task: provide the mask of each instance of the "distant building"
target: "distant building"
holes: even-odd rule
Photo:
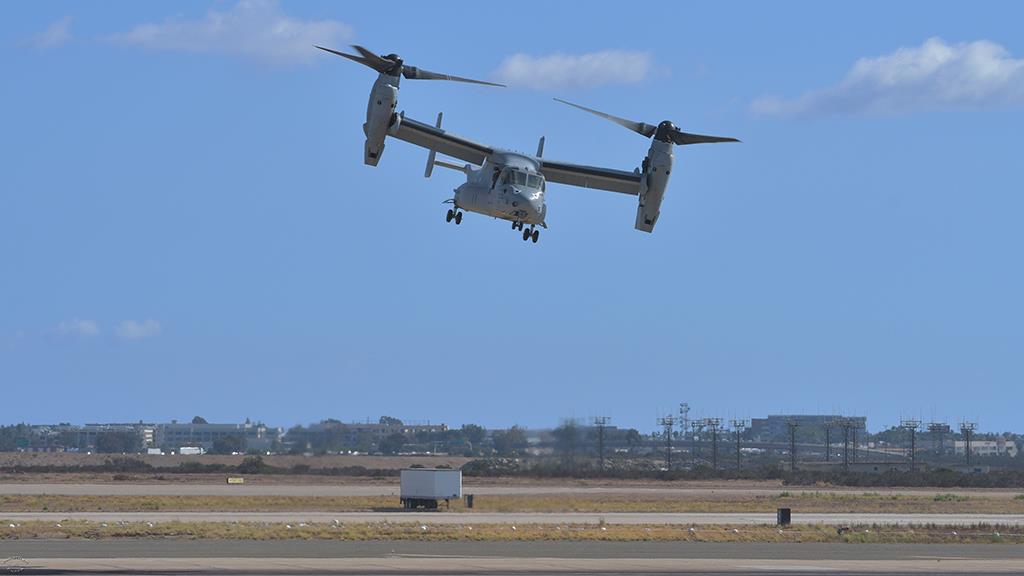
[[[280,428],[270,428],[262,423],[255,423],[248,420],[240,424],[180,423],[173,421],[168,424],[159,424],[155,426],[155,446],[167,451],[176,451],[183,447],[200,447],[209,452],[216,441],[231,438],[241,439],[243,451],[266,451],[272,448],[283,432]]]
[[[61,428],[75,438],[74,443],[79,451],[95,451],[100,437],[110,433],[138,434],[143,448],[153,447],[154,438],[154,424],[140,422],[138,423],[88,423],[82,426],[62,426]]]
[[[971,451],[972,455],[983,456],[994,456],[1007,455],[1015,458],[1019,449],[1014,441],[1001,437],[994,440],[971,440]],[[966,449],[966,442],[961,440],[955,440],[954,445],[955,453],[959,455],[965,455]]]
[[[826,423],[833,423],[831,441],[834,443],[842,440],[842,428],[836,423],[845,420],[852,423],[854,428],[860,431],[865,431],[867,427],[865,416],[845,417],[837,415],[795,415],[770,415],[764,418],[753,418],[748,432],[751,439],[761,442],[789,442],[789,422],[795,421],[798,425],[796,433],[799,441],[823,441]]]
[[[407,424],[395,419],[382,418],[380,422],[346,423],[331,419],[304,427],[298,426],[289,430],[285,438],[286,442],[301,450],[321,450],[334,451],[344,449],[354,449],[369,450],[378,446],[381,441],[392,434],[399,433],[411,441],[422,435],[431,436],[449,431],[446,424]]]

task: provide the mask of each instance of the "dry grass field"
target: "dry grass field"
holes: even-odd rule
[[[474,512],[706,512],[773,513],[778,507],[788,507],[803,513],[837,513],[1024,514],[1024,497],[1011,499],[957,494],[913,495],[868,492],[852,493],[785,491],[769,495],[753,495],[741,491],[687,498],[681,498],[670,494],[640,493],[504,495],[476,495],[473,510],[465,508],[462,501],[452,501],[450,510],[470,514]],[[274,512],[297,511],[344,512],[394,511],[401,509],[396,496],[187,496],[29,495],[0,495],[0,512]]]
[[[117,458],[128,458],[141,461],[155,468],[175,468],[184,463],[219,464],[237,466],[247,457],[243,455],[157,455],[133,454],[125,456],[113,454],[61,453],[28,453],[6,452],[0,454],[0,469],[18,466],[26,467],[57,466],[98,466],[109,460]],[[381,456],[359,455],[326,455],[311,457],[296,455],[278,454],[261,457],[267,465],[287,469],[298,465],[318,469],[361,467],[371,470],[396,470],[414,465],[459,467],[472,459],[459,456]]]
[[[168,522],[158,523],[118,523],[110,524],[79,521],[6,523],[0,526],[0,539],[58,539],[161,538],[261,540],[299,539],[342,540],[457,540],[480,541],[583,541],[765,542],[900,543],[1023,543],[1024,535],[1015,533],[1010,528],[995,526],[978,526],[968,529],[937,526],[905,527],[852,526],[841,530],[824,526],[804,526],[782,529],[766,526],[704,526],[652,525],[648,526],[603,524],[527,525],[474,525],[468,521],[461,525],[396,524],[392,523],[326,524],[201,523]]]

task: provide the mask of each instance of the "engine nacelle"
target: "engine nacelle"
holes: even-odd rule
[[[673,147],[672,143],[653,140],[648,155],[644,162],[643,177],[641,182],[635,226],[638,231],[652,232],[660,214],[660,208],[669,180],[674,160]]]
[[[391,125],[398,99],[399,77],[389,76],[385,74],[380,74],[371,92],[367,107],[366,120],[363,127],[366,138],[364,146],[364,163],[373,166],[377,165],[385,147],[385,138]]]

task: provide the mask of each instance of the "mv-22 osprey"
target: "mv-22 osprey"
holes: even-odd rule
[[[682,132],[670,120],[654,125],[624,119],[561,100],[557,100],[607,119],[653,140],[641,167],[630,172],[543,159],[544,137],[540,139],[536,155],[532,156],[478,143],[442,130],[440,112],[434,125],[424,124],[395,111],[401,78],[457,81],[494,86],[503,85],[438,73],[406,65],[397,54],[377,55],[356,44],[358,56],[318,46],[316,47],[372,68],[379,74],[369,97],[365,125],[364,163],[376,167],[384,150],[386,137],[390,136],[426,148],[429,153],[424,177],[430,177],[435,165],[464,172],[467,181],[455,189],[454,198],[444,201],[453,205],[446,213],[446,221],[461,224],[464,210],[511,221],[513,229],[521,231],[523,240],[537,242],[539,237],[537,226],[547,228],[544,196],[547,183],[551,182],[637,195],[639,200],[634,228],[651,233],[657,221],[674,162],[673,146],[703,143],[739,142],[733,138],[700,135]],[[469,163],[460,165],[435,159],[437,152]]]

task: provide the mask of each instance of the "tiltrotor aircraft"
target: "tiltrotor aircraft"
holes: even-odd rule
[[[364,163],[376,167],[384,149],[387,135],[429,150],[425,176],[430,178],[434,165],[465,172],[466,182],[455,189],[454,198],[444,201],[453,205],[446,213],[446,221],[461,224],[464,210],[510,221],[513,229],[521,231],[523,240],[537,242],[540,232],[537,226],[547,228],[544,196],[549,182],[617,192],[638,196],[639,202],[635,223],[637,230],[652,232],[660,214],[660,208],[673,166],[673,146],[703,143],[739,142],[733,138],[700,135],[683,132],[668,120],[655,125],[631,121],[563,101],[559,101],[607,119],[653,140],[641,166],[630,172],[550,160],[543,157],[544,137],[540,138],[536,156],[510,151],[472,141],[441,129],[442,113],[438,114],[435,125],[424,124],[396,111],[398,92],[401,78],[457,81],[494,86],[502,85],[429,71],[406,65],[396,53],[379,56],[356,44],[358,56],[318,46],[317,48],[362,64],[379,72],[370,95],[363,129],[365,134]],[[437,152],[467,163],[460,165],[436,159]]]

